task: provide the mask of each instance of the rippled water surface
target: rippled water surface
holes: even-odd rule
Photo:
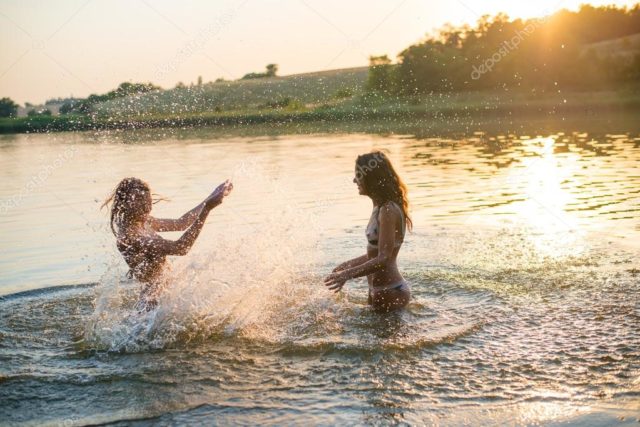
[[[418,131],[385,135],[359,133],[264,136],[223,135],[216,130],[151,131],[0,136],[0,232],[0,423],[42,423],[66,425],[105,423],[226,424],[561,424],[603,425],[635,421],[640,415],[640,201],[640,132],[627,128],[599,132],[559,128],[542,134],[471,131],[455,135],[425,136]],[[226,177],[234,179],[235,191],[212,215],[190,255],[172,260],[171,282],[156,311],[140,315],[133,310],[139,287],[127,278],[100,204],[120,178],[138,175],[167,200],[154,205],[155,216],[177,217],[195,205]],[[415,229],[407,236],[399,258],[400,269],[411,284],[414,298],[405,312],[380,316],[366,306],[366,284],[358,279],[337,297],[323,289],[322,279],[337,263],[365,253],[364,229],[372,206],[351,184],[355,155],[385,147],[410,190]]]

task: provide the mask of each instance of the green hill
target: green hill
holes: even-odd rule
[[[258,110],[264,108],[294,108],[302,107],[313,108],[320,105],[332,105],[344,99],[363,92],[367,77],[368,67],[353,68],[323,71],[279,77],[217,82],[194,86],[177,88],[121,98],[99,104],[96,108],[97,112],[115,117],[122,115],[130,116],[152,114],[173,115],[186,113],[217,112],[240,110]]]

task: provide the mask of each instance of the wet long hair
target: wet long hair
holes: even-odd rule
[[[384,203],[391,201],[397,204],[403,210],[406,225],[411,231],[413,224],[409,212],[408,192],[407,187],[396,172],[387,156],[382,151],[374,151],[372,152],[358,156],[356,162],[356,178],[362,182],[367,194],[374,200],[380,203]]]
[[[114,235],[118,236],[117,231],[121,230],[123,225],[132,223],[143,218],[150,213],[153,202],[150,188],[146,182],[134,177],[122,179],[113,192],[102,205],[101,208],[107,206],[112,203],[110,215],[110,225]]]

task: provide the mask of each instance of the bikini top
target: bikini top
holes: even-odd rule
[[[374,207],[368,224],[366,230],[366,235],[368,242],[371,246],[378,247],[379,223],[379,214],[380,206]],[[406,222],[404,216],[404,212],[400,208],[402,219],[402,231],[400,240],[396,240],[395,244],[395,248],[399,247],[403,242],[406,230]],[[395,202],[391,202],[397,206],[399,206]]]

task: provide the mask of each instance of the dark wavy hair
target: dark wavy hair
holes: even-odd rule
[[[407,227],[411,230],[413,225],[409,212],[408,192],[407,187],[396,172],[387,156],[382,151],[374,151],[372,152],[358,156],[356,162],[356,178],[361,181],[368,195],[373,199],[380,203],[384,203],[391,201],[397,204],[403,211]]]
[[[121,229],[124,224],[133,222],[143,216],[147,215],[151,210],[151,205],[153,204],[151,190],[147,183],[137,178],[132,177],[122,179],[110,196],[103,204],[101,208],[113,203],[111,208],[110,219],[110,225],[113,233],[117,236],[116,228]]]

